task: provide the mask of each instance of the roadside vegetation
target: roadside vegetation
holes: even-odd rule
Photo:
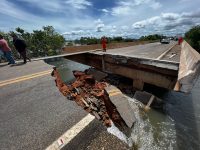
[[[152,34],[154,35],[142,36],[141,35],[140,40],[143,41],[152,41],[159,40],[166,37],[166,36],[161,35],[157,34]]]
[[[68,46],[70,46],[74,44],[72,43],[82,45],[87,45],[100,44],[101,42],[101,38],[91,37],[82,37],[79,39],[77,39],[73,41],[66,41],[68,42]],[[119,36],[117,37],[106,37],[107,39],[107,43],[112,43],[127,42],[132,42],[136,40],[137,39],[125,38]]]
[[[98,44],[102,43],[100,38],[92,37],[82,37],[73,41],[66,41],[64,37],[57,32],[55,30],[52,26],[44,26],[42,29],[38,30],[33,30],[32,32],[28,32],[23,29],[19,27],[14,30],[16,31],[11,31],[7,33],[5,32],[0,32],[8,42],[13,51],[12,50],[15,59],[18,59],[19,57],[18,53],[14,50],[14,47],[12,43],[12,39],[10,35],[11,33],[15,33],[16,34],[21,38],[25,40],[27,44],[28,53],[29,57],[39,57],[56,55],[61,53],[62,51],[62,47],[66,46],[81,45],[91,45]],[[138,39],[118,37],[107,37],[107,43],[122,43],[140,41],[144,41],[153,42],[158,41],[163,38],[165,38],[165,36],[157,34],[153,34],[153,35],[142,36]],[[199,52],[200,52],[200,25],[197,25],[192,28],[187,32],[185,34],[185,40],[195,49]]]
[[[107,39],[107,43],[118,43],[127,42],[142,41],[154,41],[159,40],[164,37],[161,35],[155,34],[153,35],[143,36],[138,39],[128,38],[124,38],[119,36],[115,37],[106,37]],[[90,37],[82,37],[79,39],[77,39],[73,41],[66,41],[68,42],[67,46],[72,46],[73,44],[74,42],[74,44],[87,45],[99,44],[101,43],[101,39],[100,38]]]
[[[185,38],[188,43],[196,50],[200,53],[200,25],[198,25],[193,27],[189,30],[189,31],[185,33]]]
[[[54,28],[51,26],[45,26],[40,30],[33,30],[33,33],[27,32],[23,29],[18,27],[18,28],[15,29],[15,31],[10,31],[9,33],[1,32],[0,32],[8,42],[10,47],[12,48],[13,56],[14,54],[15,59],[19,58],[18,54],[17,53],[14,49],[14,47],[12,43],[12,39],[10,35],[11,33],[15,33],[16,34],[21,38],[26,41],[28,47],[27,47],[30,57],[39,57],[56,55],[61,53],[61,47],[65,44],[65,40],[63,36],[56,32]]]

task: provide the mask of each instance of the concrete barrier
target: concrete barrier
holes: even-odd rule
[[[178,80],[174,89],[174,90],[183,92],[188,93],[189,93],[194,85],[196,80],[198,79],[200,72],[200,54],[195,50],[185,41],[183,41],[181,45],[181,52],[179,68],[178,76]]]

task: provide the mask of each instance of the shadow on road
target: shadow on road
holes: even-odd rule
[[[17,63],[10,66],[12,67],[25,65],[23,62],[21,62],[19,63]]]

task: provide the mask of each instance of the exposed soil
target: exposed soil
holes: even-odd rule
[[[85,72],[77,71],[73,71],[73,73],[76,79],[72,84],[65,84],[61,79],[59,73],[55,67],[53,73],[52,71],[52,76],[54,76],[56,85],[61,93],[69,99],[67,100],[71,100],[76,102],[78,106],[81,106],[84,110],[93,115],[99,120],[107,127],[111,127],[111,121],[119,128],[120,128],[122,132],[124,131],[128,133],[128,127],[120,115],[116,107],[110,100],[109,95],[105,88],[109,85],[105,82],[102,82],[96,81],[93,75],[89,74],[87,74],[87,69]]]

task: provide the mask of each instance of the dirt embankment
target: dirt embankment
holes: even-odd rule
[[[64,51],[61,53],[69,53],[76,52],[85,51],[98,49],[102,49],[102,45],[100,44],[96,44],[92,45],[88,45],[74,46],[67,46],[62,49]],[[136,42],[131,42],[115,43],[111,43],[107,44],[107,49],[111,49],[125,47],[132,46],[136,45],[145,44],[152,42],[153,41],[134,41]]]

